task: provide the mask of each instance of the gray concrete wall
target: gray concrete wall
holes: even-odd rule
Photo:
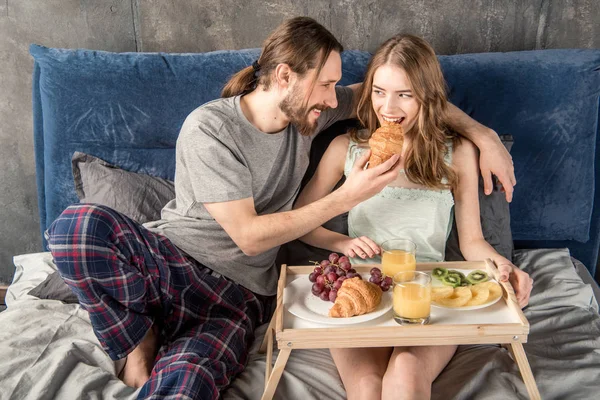
[[[29,43],[37,43],[52,47],[83,48],[117,51],[199,52],[220,49],[236,49],[260,46],[267,34],[285,18],[301,15],[312,16],[331,30],[347,48],[373,51],[381,41],[400,31],[421,35],[431,42],[439,54],[562,48],[600,48],[600,8],[595,0],[411,0],[404,1],[300,0],[245,1],[228,0],[0,0],[0,282],[10,282],[13,273],[12,255],[41,250],[36,194],[31,107],[31,82],[32,60],[28,53]]]

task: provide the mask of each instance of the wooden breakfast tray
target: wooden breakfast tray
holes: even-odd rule
[[[390,311],[383,316],[366,322],[346,326],[321,324],[304,320],[289,313],[284,306],[284,292],[287,285],[293,280],[306,277],[314,269],[314,265],[308,266],[290,266],[282,265],[278,286],[276,310],[265,335],[260,351],[267,352],[265,379],[265,388],[262,399],[272,399],[292,349],[371,347],[414,346],[422,345],[501,344],[509,350],[518,366],[531,399],[541,399],[522,344],[526,342],[529,331],[529,324],[518,305],[512,286],[508,283],[500,282],[503,289],[503,298],[490,308],[492,312],[468,311],[457,311],[432,308],[431,321],[429,325],[403,326],[395,322]],[[490,259],[478,262],[417,263],[417,270],[430,271],[437,267],[472,270],[481,269],[499,281],[499,271]],[[374,264],[352,265],[360,273],[368,273]],[[274,338],[280,353],[273,367],[272,363]]]

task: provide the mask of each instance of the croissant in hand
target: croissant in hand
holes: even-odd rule
[[[337,293],[337,297],[333,306],[329,311],[329,317],[350,317],[365,314],[374,310],[380,304],[382,297],[382,290],[376,285],[370,282],[364,281],[358,277],[345,280]]]
[[[404,140],[404,133],[400,124],[396,123],[385,123],[374,132],[369,140],[369,144],[371,151],[368,168],[374,167],[386,161],[395,154],[401,154]]]

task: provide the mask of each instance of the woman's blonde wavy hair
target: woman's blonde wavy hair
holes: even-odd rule
[[[372,104],[371,95],[374,74],[379,67],[387,64],[401,68],[405,71],[412,86],[412,91],[420,107],[416,123],[411,130],[404,134],[410,139],[412,144],[406,151],[404,166],[407,178],[414,183],[437,189],[454,188],[457,182],[457,176],[453,169],[445,163],[444,158],[448,150],[446,142],[450,140],[457,141],[457,136],[447,125],[447,89],[440,65],[432,47],[423,39],[412,35],[400,34],[389,39],[378,48],[368,65],[358,102],[357,116],[362,125],[368,131],[367,136],[358,131],[351,132],[352,139],[358,142],[367,142],[371,135],[380,126]],[[442,183],[443,177],[447,180],[446,184]]]

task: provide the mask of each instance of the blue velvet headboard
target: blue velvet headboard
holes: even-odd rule
[[[547,50],[541,51],[439,56],[448,83],[452,102],[476,119],[501,134],[511,134],[515,139],[512,151],[518,183],[511,208],[511,225],[516,247],[566,247],[594,273],[600,244],[600,182],[595,178],[600,172],[599,118],[600,106],[600,50]],[[70,160],[74,150],[89,153],[128,170],[141,172],[170,179],[174,177],[174,146],[181,124],[188,113],[198,106],[219,96],[222,87],[230,75],[253,61],[260,54],[257,49],[196,54],[118,53],[84,50],[53,49],[32,45],[30,51],[34,58],[33,97],[35,150],[41,230],[45,230],[67,205],[77,201],[73,186]],[[343,55],[343,85],[360,82],[370,54],[358,51],[346,51]]]

